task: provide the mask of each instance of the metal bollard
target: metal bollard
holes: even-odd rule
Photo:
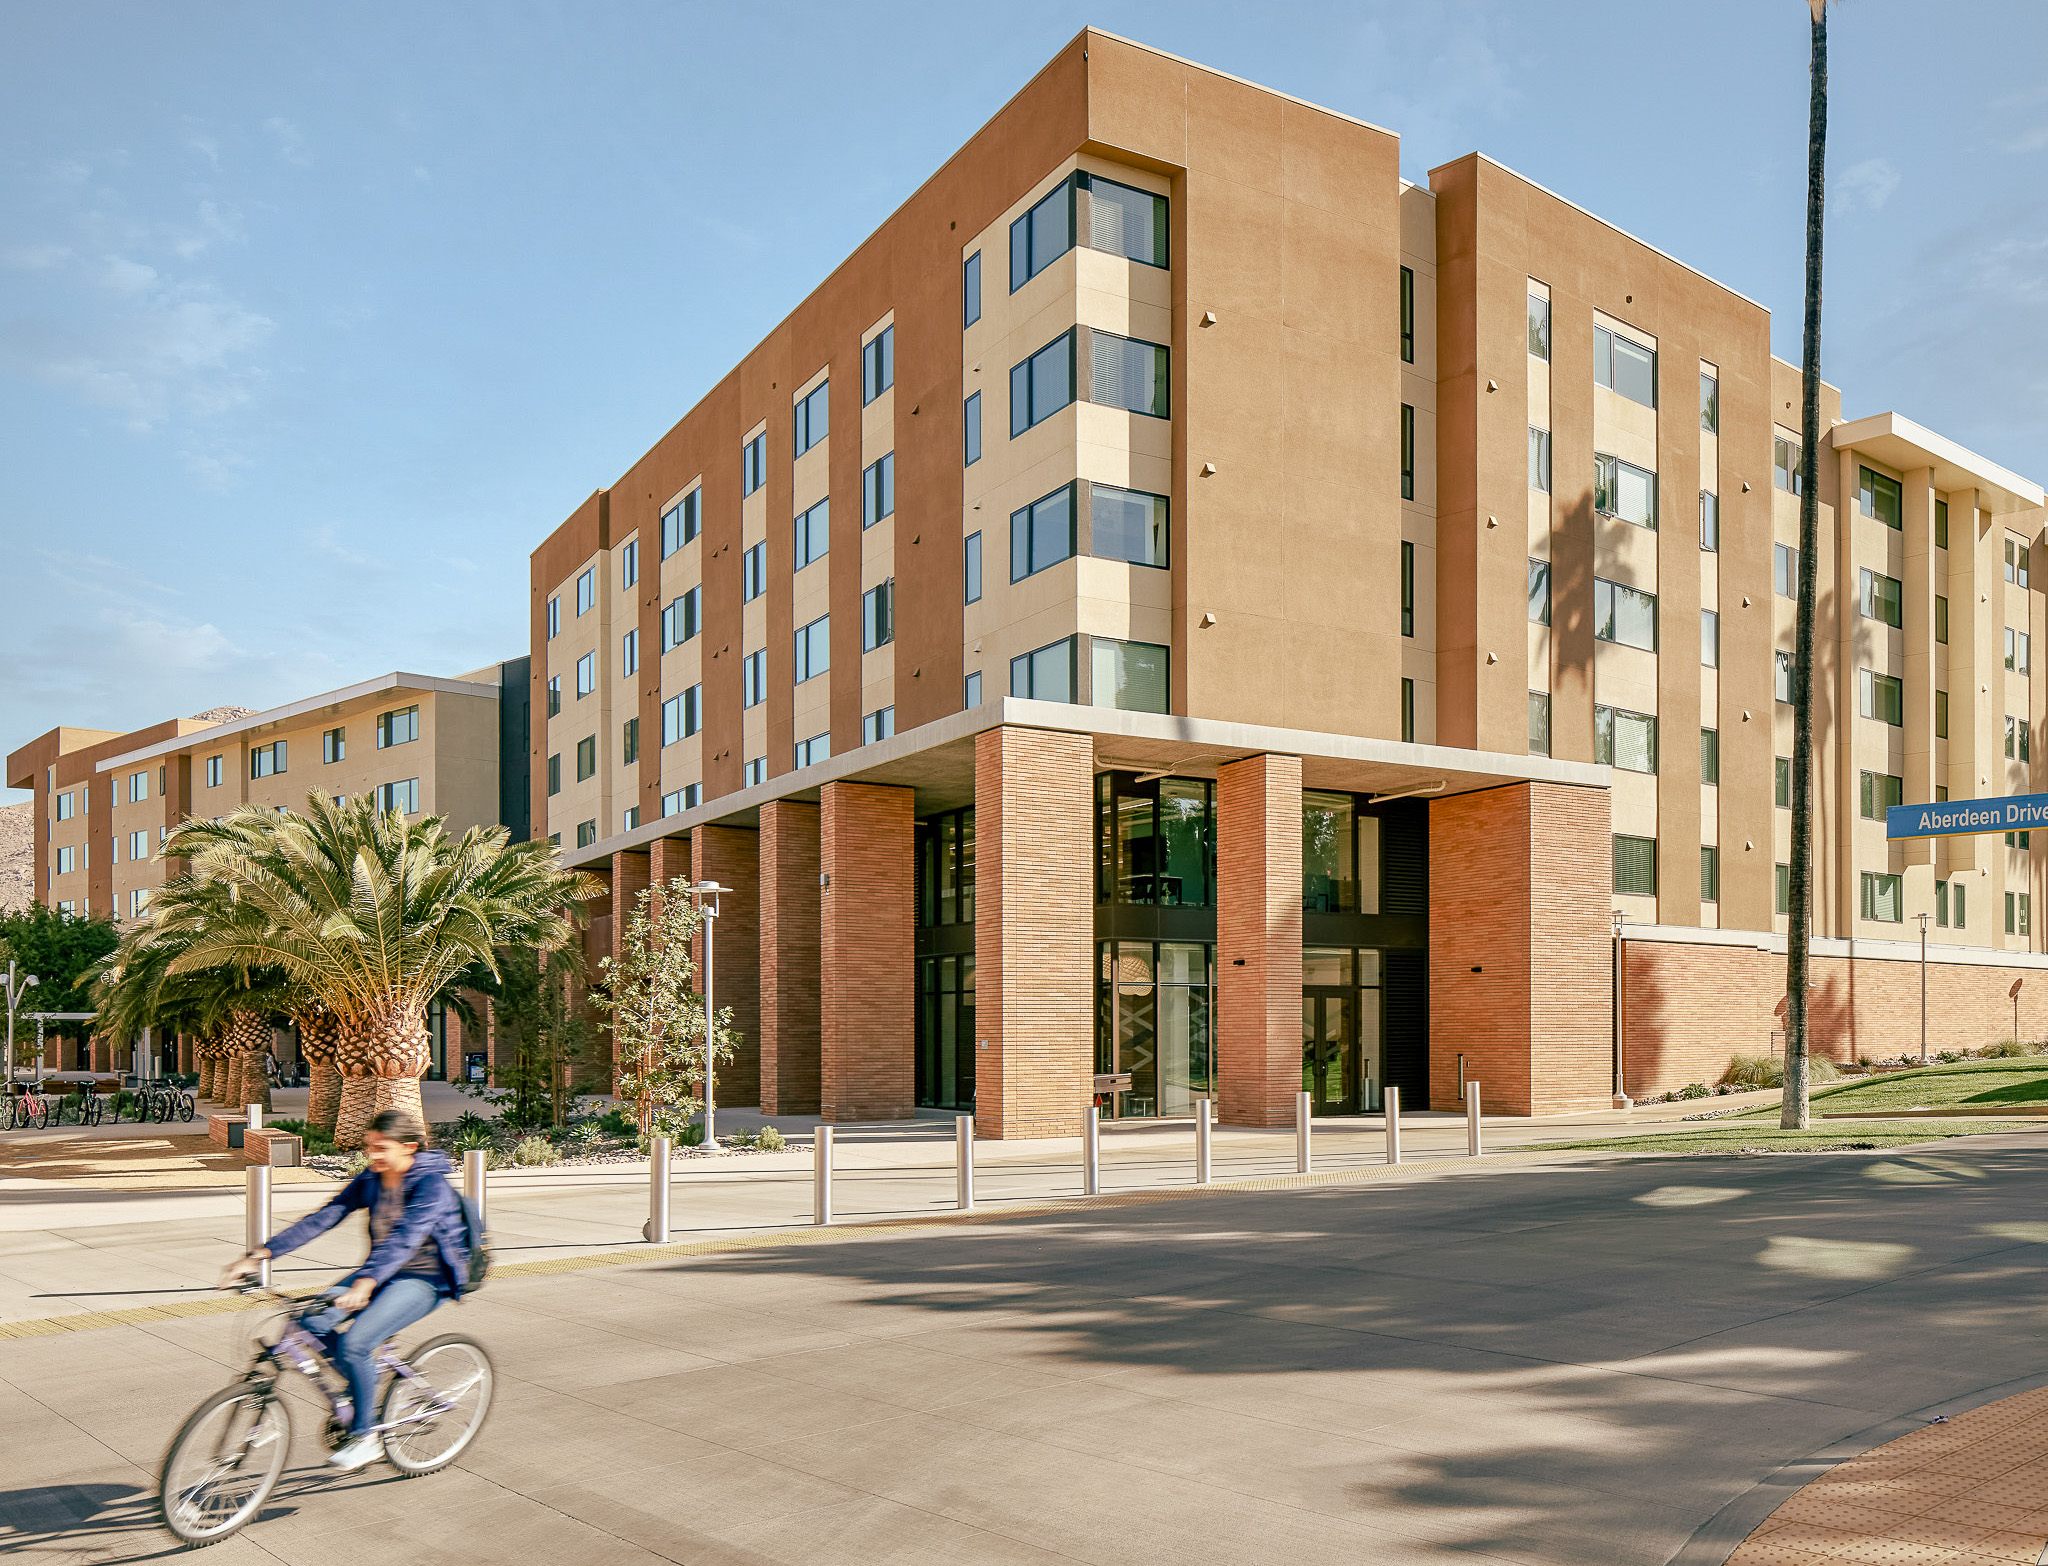
[[[666,1136],[654,1136],[650,1142],[649,1175],[649,1219],[643,1230],[643,1237],[652,1244],[666,1244],[670,1236],[670,1139]]]
[[[1477,1080],[1468,1080],[1465,1086],[1465,1101],[1467,1125],[1468,1156],[1476,1158],[1482,1156],[1481,1087]]]
[[[1310,1124],[1312,1109],[1312,1101],[1310,1093],[1304,1091],[1296,1095],[1296,1162],[1298,1175],[1311,1173],[1311,1153]]]
[[[245,1231],[246,1249],[251,1252],[262,1246],[272,1232],[271,1216],[272,1172],[268,1166],[252,1166],[245,1170]],[[271,1284],[271,1265],[267,1259],[258,1264],[257,1281],[266,1288]]]
[[[486,1174],[488,1154],[485,1150],[470,1150],[463,1153],[463,1194],[476,1209],[480,1228],[486,1225]]]
[[[958,1115],[956,1119],[957,1205],[960,1210],[971,1210],[975,1207],[973,1157],[974,1119],[973,1115]]]
[[[1099,1149],[1099,1119],[1097,1107],[1091,1103],[1084,1111],[1082,1130],[1083,1194],[1087,1196],[1098,1195],[1100,1188]]]
[[[828,1125],[820,1124],[814,1132],[814,1225],[829,1225],[832,1221],[832,1161],[833,1129]]]
[[[1399,1089],[1391,1086],[1383,1090],[1386,1145],[1386,1162],[1390,1164],[1401,1163],[1400,1140],[1400,1104]]]
[[[1204,1185],[1212,1182],[1212,1146],[1213,1106],[1211,1099],[1203,1098],[1197,1104],[1195,1163],[1195,1183]]]

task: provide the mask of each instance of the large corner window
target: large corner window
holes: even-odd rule
[[[1090,700],[1094,707],[1163,714],[1170,711],[1170,650],[1162,645],[1093,636],[1091,651]]]
[[[1595,382],[1653,410],[1657,405],[1657,372],[1656,351],[1608,328],[1595,325]]]
[[[1380,822],[1376,816],[1362,814],[1351,794],[1304,790],[1302,797],[1303,901],[1304,913],[1329,914],[1376,914],[1380,912]]]
[[[1096,558],[1113,559],[1163,569],[1169,565],[1169,503],[1167,497],[1094,482],[1087,491],[1090,516],[1090,554]]]
[[[1067,637],[1011,659],[1011,696],[1020,698],[1057,702],[1073,703],[1077,701],[1077,667],[1073,637]]]
[[[1129,773],[1102,773],[1096,779],[1097,901],[1156,906],[1213,907],[1216,881],[1214,784],[1200,779],[1170,777],[1140,781]]]
[[[1082,170],[1065,178],[1010,226],[1011,292],[1017,290],[1076,245],[1157,267],[1168,265],[1168,200]]]
[[[1164,346],[1087,327],[1077,327],[1066,332],[1012,368],[1010,379],[1011,434],[1017,436],[1081,398],[1095,404],[1160,418],[1169,417],[1169,353]]]
[[[1072,557],[1077,551],[1076,484],[1068,484],[1012,513],[1010,521],[1011,561],[1011,581],[1017,582]]]

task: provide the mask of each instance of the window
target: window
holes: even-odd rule
[[[794,518],[794,569],[799,570],[821,558],[829,551],[829,496]]]
[[[743,707],[750,708],[760,704],[766,697],[766,653],[764,648],[745,656],[742,662]]]
[[[982,676],[979,670],[965,676],[963,680],[963,709],[971,710],[979,706],[982,700]]]
[[[72,819],[76,813],[74,793],[67,791],[56,796],[54,816],[57,821]],[[209,785],[217,784],[218,778],[213,776],[209,771]]]
[[[146,771],[139,771],[129,775],[127,779],[127,799],[130,803],[145,801],[148,797],[148,779]]]
[[[77,849],[75,845],[59,846],[55,851],[54,874],[70,874],[77,868]]]
[[[701,490],[693,490],[661,517],[661,550],[663,560],[672,555],[684,545],[696,538],[701,530]]]
[[[800,684],[829,671],[829,614],[799,628],[794,635],[794,684]]]
[[[639,744],[638,721],[636,717],[625,721],[622,727],[622,765],[632,765],[637,761]]]
[[[1595,502],[1597,511],[1652,530],[1657,527],[1657,475],[1606,454],[1596,454]]]
[[[1530,622],[1547,626],[1551,624],[1551,609],[1550,562],[1531,558],[1527,563],[1528,618]]]
[[[1415,307],[1414,275],[1411,268],[1403,266],[1399,269],[1399,319],[1401,360],[1413,364],[1415,356],[1414,336]]]
[[[383,749],[400,744],[416,741],[419,736],[419,708],[415,705],[378,715],[376,723],[375,749]]]
[[[743,767],[743,786],[752,787],[767,782],[766,757],[758,757],[747,760]]]
[[[1700,377],[1700,424],[1703,432],[1718,433],[1718,378],[1703,372]]]
[[[1403,499],[1413,499],[1415,491],[1415,411],[1412,405],[1402,404],[1400,430],[1401,452],[1401,493]]]
[[[1415,585],[1415,565],[1414,546],[1412,542],[1403,540],[1400,545],[1401,599],[1401,634],[1405,637],[1412,637],[1414,633]]]
[[[742,556],[743,576],[743,602],[750,602],[765,593],[765,541],[757,543],[746,550]]]
[[[884,391],[892,388],[894,380],[893,325],[884,329],[864,345],[862,351],[862,394],[863,406],[868,405]]]
[[[670,602],[662,615],[662,648],[664,652],[681,645],[699,634],[702,629],[701,605],[702,601],[702,587],[700,583]]]
[[[596,587],[595,582],[596,572],[593,566],[581,573],[576,580],[576,611],[579,618],[595,606]]]
[[[1863,820],[1884,821],[1888,807],[1903,804],[1903,778],[1863,770],[1860,775],[1860,813]]]
[[[1401,681],[1401,738],[1403,743],[1413,743],[1415,739],[1415,683],[1412,678],[1403,677]]]
[[[578,740],[576,748],[576,772],[577,782],[585,781],[595,776],[597,768],[597,750],[595,735]]]
[[[1077,530],[1073,485],[1066,485],[1010,515],[1011,581],[1019,581],[1075,555]]]
[[[743,477],[742,490],[743,498],[759,490],[765,482],[765,430],[755,436],[743,446]]]
[[[2007,935],[2030,936],[2030,894],[2007,892],[2005,896],[2005,927]]]
[[[549,755],[547,762],[547,791],[550,796],[558,795],[561,790],[561,759],[559,753]]]
[[[1700,494],[1700,540],[1702,550],[1717,551],[1719,538],[1718,498],[1713,492],[1702,490]]]
[[[621,674],[628,676],[638,673],[638,633],[637,628],[625,633],[622,639],[621,660]]]
[[[863,500],[862,524],[864,529],[892,515],[894,510],[894,454],[890,452],[885,454],[864,471],[862,488]]]
[[[1603,705],[1595,705],[1595,762],[1638,773],[1655,774],[1657,770],[1657,720],[1655,716],[1636,713]]]
[[[1069,331],[1013,368],[1011,375],[1011,433],[1014,438],[1073,401],[1075,374],[1075,332]]]
[[[556,675],[549,678],[546,688],[546,706],[547,716],[551,718],[560,714],[561,706],[560,676]]]
[[[1774,590],[1777,595],[1796,600],[1798,591],[1799,553],[1797,549],[1783,544],[1774,544]]]
[[[1935,706],[1934,721],[1936,738],[1945,739],[1949,737],[1949,692],[1938,689],[1935,693]]]
[[[1791,802],[1792,776],[1791,757],[1774,757],[1774,801],[1776,808],[1789,809]]]
[[[662,709],[662,744],[666,746],[697,734],[702,727],[702,687],[700,683],[686,689],[664,703]]]
[[[895,732],[894,710],[893,705],[863,716],[862,744],[870,744],[892,737]]]
[[[250,778],[259,778],[286,771],[287,741],[279,740],[268,744],[252,747],[250,753]]]
[[[1945,645],[1949,642],[1949,602],[1946,597],[1937,595],[1935,599],[1934,628],[1934,638],[1937,643]]]
[[[1702,902],[1718,902],[1718,847],[1703,845],[1700,851],[1700,893]]]
[[[418,778],[413,778],[376,786],[372,791],[374,808],[383,812],[395,811],[405,814],[417,813],[420,808],[419,801]]]
[[[980,459],[982,452],[982,396],[978,391],[966,399],[963,418],[964,466],[971,466]]]
[[[560,624],[560,610],[559,595],[549,597],[547,602],[546,615],[547,629],[546,634],[548,639],[552,640],[559,634]]]
[[[2004,631],[2005,648],[2004,667],[2008,670],[2021,674],[2030,674],[2030,634],[2008,627]]]
[[[982,595],[982,533],[977,531],[965,539],[963,558],[963,575],[964,603],[980,602]]]
[[[1774,912],[1780,915],[1788,915],[1790,910],[1791,888],[1791,866],[1785,863],[1777,863],[1774,868]]]
[[[1656,352],[1604,327],[1595,326],[1595,382],[1649,408],[1656,408]]]
[[[1899,678],[1866,669],[1860,672],[1861,699],[1860,708],[1862,717],[1881,720],[1892,726],[1903,726],[1903,705],[1902,684]]]
[[[1656,596],[1625,585],[1595,578],[1595,639],[1655,652],[1657,648]]]
[[[701,801],[701,785],[693,784],[663,796],[661,813],[664,818],[696,807]]]
[[[1168,265],[1168,204],[1166,199],[1080,170],[1064,180],[1010,226],[1012,293],[1077,244],[1152,266]]]
[[[1161,645],[1096,637],[1092,639],[1091,702],[1094,707],[1163,714],[1170,711],[1169,686],[1169,649]]]
[[[628,589],[637,584],[638,574],[638,538],[626,541],[621,551],[621,589]]]
[[[344,727],[324,731],[322,738],[322,756],[323,764],[333,764],[344,760],[346,755],[346,732]]]
[[[1779,651],[1774,654],[1775,668],[1775,685],[1774,692],[1776,701],[1789,704],[1793,701],[1793,658],[1791,652]]]
[[[130,916],[136,918],[144,917],[146,912],[150,894],[147,889],[138,888],[130,891]]]
[[[824,733],[796,743],[794,747],[794,766],[799,769],[827,760],[831,755],[829,733]]]
[[[1954,928],[1961,929],[1966,927],[1966,886],[1959,882],[1952,882],[1950,892],[1952,923]]]
[[[1114,559],[1163,569],[1169,565],[1169,501],[1163,496],[1096,483],[1090,486],[1091,555],[1096,558]]]
[[[2016,832],[2006,832],[2004,836],[2005,846],[2009,849],[2025,852],[2030,850],[2030,832],[2025,830]]]
[[[637,829],[641,823],[641,806],[632,806],[622,812],[622,831],[631,831]]]
[[[893,642],[893,577],[868,590],[863,596],[863,651],[873,651]]]
[[[1858,505],[1863,516],[1875,518],[1894,530],[1902,529],[1902,488],[1899,481],[1862,466],[1859,470]]]
[[[1088,402],[1163,419],[1169,415],[1168,348],[1138,339],[1120,336],[1097,329],[1088,329],[1085,345],[1088,355],[1087,398]]]
[[[1548,692],[1530,691],[1528,695],[1528,752],[1532,755],[1548,756],[1551,752],[1551,702]]]
[[[2007,758],[2022,761],[2031,761],[2031,724],[2027,718],[2008,714],[2005,718],[2005,744],[2004,753]]]
[[[1880,922],[1902,922],[1902,911],[1899,876],[1864,871],[1861,876],[1861,916],[1864,920]]]
[[[1863,617],[1878,619],[1895,628],[1902,626],[1903,583],[1897,580],[1863,567],[1861,571],[1860,607]]]
[[[593,651],[580,656],[576,665],[576,696],[579,700],[595,692],[595,655]]]
[[[129,858],[133,863],[149,859],[151,852],[148,829],[142,829],[129,833]]]
[[[1949,548],[1949,512],[1948,503],[1944,500],[1937,499],[1934,504],[1934,539],[1936,547],[1944,549]]]
[[[1703,667],[1719,668],[1719,617],[1717,611],[1701,610],[1701,661]]]
[[[1940,927],[1948,927],[1950,923],[1949,904],[1949,896],[1950,882],[1938,879],[1935,883],[1935,922]]]
[[[1657,890],[1656,838],[1615,835],[1613,839],[1613,892],[1619,895],[1654,896]]]
[[[1011,660],[1011,696],[1040,700],[1071,703],[1077,700],[1074,651],[1071,638],[1065,638]]]
[[[1544,361],[1550,360],[1550,301],[1546,298],[1530,294],[1527,303],[1528,333],[1528,350],[1530,355]]]
[[[967,258],[963,264],[963,330],[979,321],[982,314],[981,290],[982,254],[978,251]]]
[[[821,382],[810,392],[795,402],[793,456],[801,457],[829,434],[829,380]]]
[[[592,846],[597,840],[596,821],[593,819],[578,823],[576,830],[576,847],[581,848]]]
[[[1528,431],[1528,483],[1530,488],[1547,494],[1551,492],[1551,433],[1531,426]]]
[[[219,787],[223,780],[223,758],[217,755],[206,758],[204,775],[206,787]]]
[[[1801,493],[1801,442],[1777,435],[1774,439],[1774,487],[1797,496]]]
[[[1703,727],[1700,732],[1701,781],[1703,785],[1719,785],[1719,771],[1718,730]]]

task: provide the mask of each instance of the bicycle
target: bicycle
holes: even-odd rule
[[[345,1382],[304,1321],[330,1303],[334,1290],[310,1299],[293,1298],[256,1283],[243,1283],[237,1292],[280,1304],[282,1325],[273,1342],[259,1329],[254,1357],[241,1380],[209,1396],[186,1418],[166,1452],[159,1476],[159,1504],[165,1526],[187,1549],[211,1545],[234,1534],[258,1514],[283,1472],[292,1438],[289,1405],[277,1386],[286,1371],[295,1371],[313,1384],[328,1408],[325,1438],[330,1451],[348,1442],[352,1411]],[[471,1443],[489,1411],[495,1381],[491,1362],[480,1345],[458,1333],[433,1338],[402,1357],[388,1341],[378,1349],[376,1363],[384,1379],[375,1433],[381,1435],[384,1455],[404,1478],[421,1477],[446,1467]]]
[[[8,1118],[8,1129],[45,1129],[49,1124],[52,1106],[47,1096],[28,1086],[13,1097]]]

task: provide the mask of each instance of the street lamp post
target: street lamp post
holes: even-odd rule
[[[1613,1077],[1612,1088],[1613,1108],[1631,1108],[1625,1096],[1624,1032],[1625,1022],[1624,941],[1623,927],[1627,921],[1624,911],[1616,909],[1609,912],[1612,921],[1614,982],[1613,1001],[1614,1016]]]
[[[1928,1061],[1927,1042],[1927,946],[1929,913],[1923,912],[1916,915],[1920,928],[1920,1060],[1923,1065]]]
[[[17,975],[17,961],[10,959],[5,982],[5,995],[8,1017],[6,1049],[7,1053],[7,1079],[11,1090],[16,1078],[16,1064],[14,1050],[15,1019],[20,1000],[27,988],[39,986],[39,977],[33,974]]]
[[[728,890],[711,879],[691,886],[691,894],[703,919],[704,961],[703,984],[704,1012],[704,1144],[707,1149],[716,1151],[715,1104],[713,923],[719,915],[718,895]]]

